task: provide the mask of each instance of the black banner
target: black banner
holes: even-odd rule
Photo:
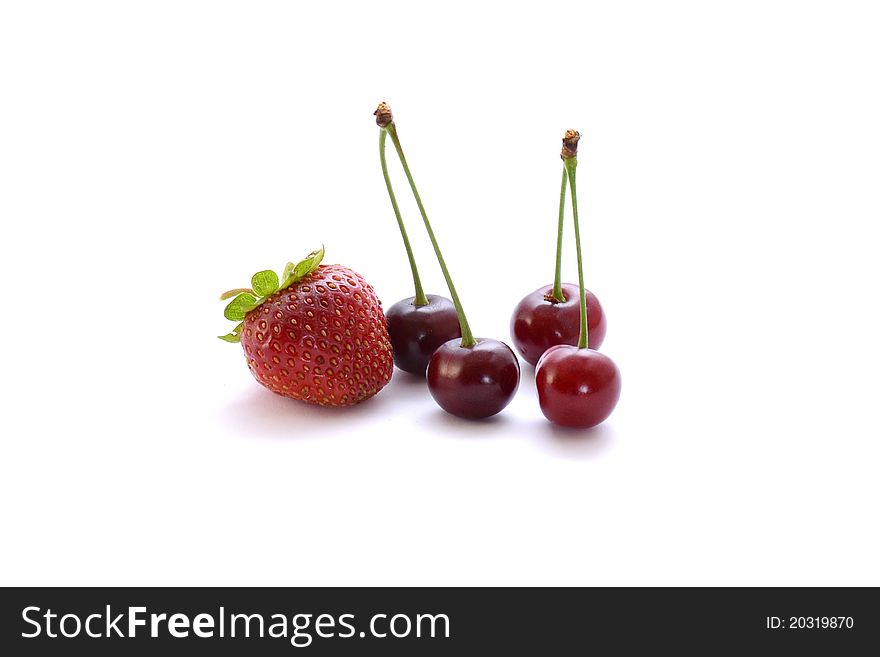
[[[416,655],[489,654],[578,654],[595,649],[614,654],[680,654],[709,654],[739,650],[752,653],[849,655],[880,649],[880,600],[877,589],[809,588],[775,589],[746,588],[602,589],[505,588],[501,589],[343,588],[331,589],[309,588],[8,588],[0,591],[0,655],[97,655],[159,654],[164,655],[342,655],[351,654]]]

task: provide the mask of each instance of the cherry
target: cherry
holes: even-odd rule
[[[434,399],[447,412],[466,419],[478,419],[495,415],[508,405],[519,386],[520,368],[517,358],[508,345],[495,340],[474,338],[459,298],[404,155],[390,108],[383,102],[376,111],[377,122],[383,128],[382,135],[388,134],[393,142],[448,288],[460,329],[460,339],[447,340],[433,353],[427,367],[427,385]],[[411,317],[418,315],[415,311],[405,313]]]
[[[545,286],[525,296],[516,307],[511,319],[511,332],[514,345],[525,360],[534,366],[546,350],[553,346],[563,344],[576,345],[580,334],[579,287],[561,282],[561,271],[565,200],[569,175],[564,166],[560,193],[554,282],[552,286]],[[598,349],[604,339],[606,331],[605,315],[597,298],[588,289],[586,293],[588,308],[589,328],[592,348]]]
[[[436,402],[448,413],[467,419],[483,419],[497,414],[509,404],[518,388],[520,377],[520,368],[518,360],[510,347],[500,341],[489,339],[478,339],[473,347],[463,347],[459,340],[454,339],[447,342],[435,351],[428,367],[427,376],[429,389]]]
[[[394,304],[385,312],[395,365],[406,372],[424,376],[431,357],[439,347],[450,340],[461,337],[461,331],[454,305],[448,298],[436,295],[427,295],[428,305],[415,305],[415,297],[407,298]]]
[[[553,346],[565,344],[573,346],[577,344],[580,330],[580,322],[578,292],[577,286],[567,283],[561,283],[565,301],[559,302],[553,296],[553,286],[549,285],[538,289],[524,297],[516,307],[512,316],[510,329],[513,343],[522,358],[534,366],[546,350]],[[603,309],[595,296],[587,289],[588,325],[591,348],[598,349],[604,339],[607,325]]]
[[[385,144],[393,118],[389,107],[383,102],[374,113],[380,132],[379,150],[381,167],[387,190],[409,261],[415,290],[415,295],[392,305],[386,313],[386,317],[395,366],[405,371],[424,376],[431,356],[438,347],[447,341],[461,336],[456,310],[451,300],[441,296],[424,294],[418,270],[406,230],[389,177],[385,153]]]
[[[606,419],[614,409],[619,399],[621,388],[620,372],[614,362],[607,356],[595,350],[567,345],[557,345],[547,350],[539,361],[535,374],[540,406],[546,418],[559,426],[582,428],[593,427]]]
[[[589,348],[590,335],[589,330],[587,296],[583,280],[583,268],[577,204],[576,183],[577,145],[580,135],[570,129],[564,137],[562,154],[565,175],[570,183],[579,280],[579,291],[580,329],[577,346],[559,345],[549,348],[538,361],[535,374],[540,407],[546,418],[556,424],[567,427],[584,428],[593,427],[605,420],[614,409],[619,399],[621,388],[620,372],[612,360],[607,356]]]

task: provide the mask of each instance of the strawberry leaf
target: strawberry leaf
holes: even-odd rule
[[[318,250],[314,251],[308,255],[305,259],[297,263],[293,271],[293,274],[297,279],[302,278],[312,273],[320,264],[325,254],[323,246]]]
[[[254,290],[250,288],[237,288],[223,293],[220,297],[220,300],[225,300],[233,297],[243,292],[254,293]]]
[[[325,253],[323,247],[311,253],[304,259],[296,264],[288,263],[284,271],[284,279],[280,287],[285,288],[307,276],[317,269],[323,259]]]
[[[244,292],[237,295],[227,306],[224,311],[224,316],[231,321],[242,321],[247,313],[257,307],[259,304],[256,298],[252,293]]]
[[[240,336],[243,326],[243,321],[233,328],[231,332],[225,335],[218,336],[219,339],[232,343],[236,343],[240,342]]]
[[[279,288],[279,279],[276,273],[271,270],[259,271],[253,276],[251,281],[253,290],[257,296],[266,297],[276,292]]]

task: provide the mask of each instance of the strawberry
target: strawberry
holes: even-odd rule
[[[252,277],[252,288],[233,290],[222,295],[221,300],[233,297],[223,314],[229,319],[241,323],[221,339],[242,344],[248,366],[257,381],[275,393],[310,403],[327,406],[348,406],[372,397],[390,381],[393,368],[392,353],[384,312],[372,286],[359,274],[342,265],[320,265],[324,252],[321,248],[296,265],[289,262],[281,279],[272,271],[260,271]]]

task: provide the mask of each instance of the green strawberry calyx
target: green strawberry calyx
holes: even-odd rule
[[[255,273],[252,278],[250,288],[238,288],[227,291],[220,296],[220,300],[231,299],[224,311],[224,316],[231,321],[238,322],[231,332],[225,335],[217,336],[222,340],[234,343],[239,342],[245,316],[266,301],[266,299],[277,292],[286,288],[309,275],[317,269],[323,259],[325,252],[323,247],[311,253],[298,263],[288,263],[285,268],[281,277],[271,270],[266,270]]]

